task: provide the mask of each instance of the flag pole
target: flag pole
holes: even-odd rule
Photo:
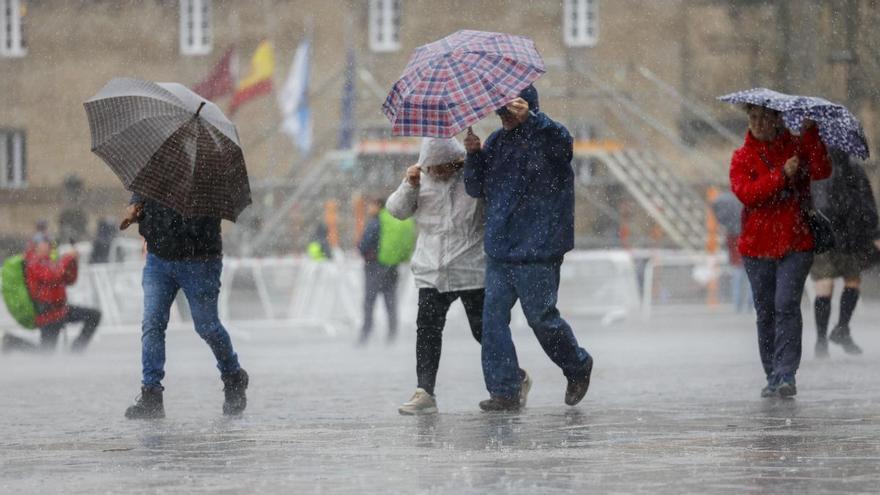
[[[274,181],[279,160],[280,153],[278,152],[279,140],[277,134],[277,130],[270,130],[269,124],[263,128],[267,131],[266,135],[269,142],[269,147],[268,154],[269,158],[268,168],[266,172],[265,178]],[[272,78],[272,94],[265,100],[266,110],[264,115],[271,116],[277,114],[277,99],[278,77],[279,67],[276,62],[276,70],[273,71]],[[267,8],[263,8],[263,18],[268,36],[265,38],[277,39],[276,32],[277,23],[276,16],[272,14],[272,9]],[[276,60],[282,60],[281,53],[282,45],[279,44],[276,56]],[[270,197],[270,201],[274,202],[274,197]],[[271,127],[279,128],[277,124]]]

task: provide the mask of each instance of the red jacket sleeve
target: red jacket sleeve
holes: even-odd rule
[[[70,253],[63,256],[60,262],[63,272],[63,282],[67,285],[71,285],[76,282],[78,275],[78,261],[76,253]]]
[[[799,155],[805,158],[808,162],[811,180],[820,180],[830,177],[832,170],[832,166],[826,148],[820,137],[817,126],[803,133],[801,140],[801,147]]]
[[[70,285],[75,283],[78,274],[77,263],[77,259],[75,254],[69,254],[62,257],[59,262],[52,262],[47,259],[35,261],[27,264],[27,278],[30,283],[41,285]]]
[[[758,169],[754,163],[755,159],[746,150],[740,149],[733,154],[730,171],[730,181],[732,191],[746,207],[755,207],[772,198],[786,186],[786,180],[781,168],[770,170],[762,163],[763,170]]]

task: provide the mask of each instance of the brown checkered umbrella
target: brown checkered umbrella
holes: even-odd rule
[[[84,103],[91,132],[91,149],[106,162],[127,188],[176,210],[184,216],[208,216],[234,220],[251,201],[247,172],[236,128],[224,115],[218,107],[182,85],[175,83],[160,83],[124,78],[111,79],[95,96]]]

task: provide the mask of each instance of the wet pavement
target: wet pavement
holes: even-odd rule
[[[167,419],[149,422],[124,420],[122,412],[138,393],[139,335],[103,334],[86,356],[57,355],[46,359],[0,355],[0,493],[195,493],[524,493],[877,493],[880,482],[880,333],[877,328],[880,306],[864,305],[857,311],[853,334],[866,351],[862,357],[849,357],[833,346],[831,360],[814,360],[812,330],[806,332],[804,359],[798,378],[799,394],[795,400],[759,399],[762,378],[751,317],[721,314],[655,317],[649,325],[635,320],[604,327],[591,320],[574,321],[579,338],[595,357],[593,385],[584,402],[573,409],[562,404],[565,382],[526,328],[514,331],[521,362],[535,380],[527,409],[518,414],[481,414],[476,403],[486,397],[479,364],[479,350],[459,313],[449,321],[437,390],[440,414],[433,417],[400,417],[395,409],[414,391],[414,331],[408,331],[390,347],[379,334],[365,349],[354,348],[354,334],[328,336],[314,328],[233,329],[233,339],[252,380],[247,413],[236,420],[221,417],[222,389],[208,349],[190,329],[170,331],[165,399]]]

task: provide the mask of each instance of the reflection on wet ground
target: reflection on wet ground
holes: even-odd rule
[[[744,316],[660,318],[649,331],[635,322],[605,329],[589,321],[578,322],[578,336],[597,358],[593,388],[579,408],[563,406],[564,380],[526,330],[515,331],[521,362],[536,382],[527,408],[519,414],[484,414],[475,405],[484,395],[478,349],[469,339],[464,321],[450,321],[437,391],[441,414],[429,417],[398,417],[395,407],[412,393],[414,366],[411,337],[390,347],[378,342],[356,350],[348,337],[326,337],[312,329],[236,330],[237,349],[252,377],[249,409],[242,419],[224,419],[219,412],[223,394],[208,351],[192,331],[170,332],[165,421],[127,422],[121,412],[137,394],[138,336],[106,334],[83,359],[60,355],[44,361],[18,356],[0,356],[0,390],[4,403],[0,426],[0,493],[188,492],[223,490],[233,493],[589,493],[736,493],[764,491],[770,493],[877,493],[880,471],[880,336],[866,332],[859,342],[868,350],[860,359],[834,353],[830,361],[817,361],[806,351],[798,385],[801,393],[795,400],[760,400],[761,377],[750,319]]]

